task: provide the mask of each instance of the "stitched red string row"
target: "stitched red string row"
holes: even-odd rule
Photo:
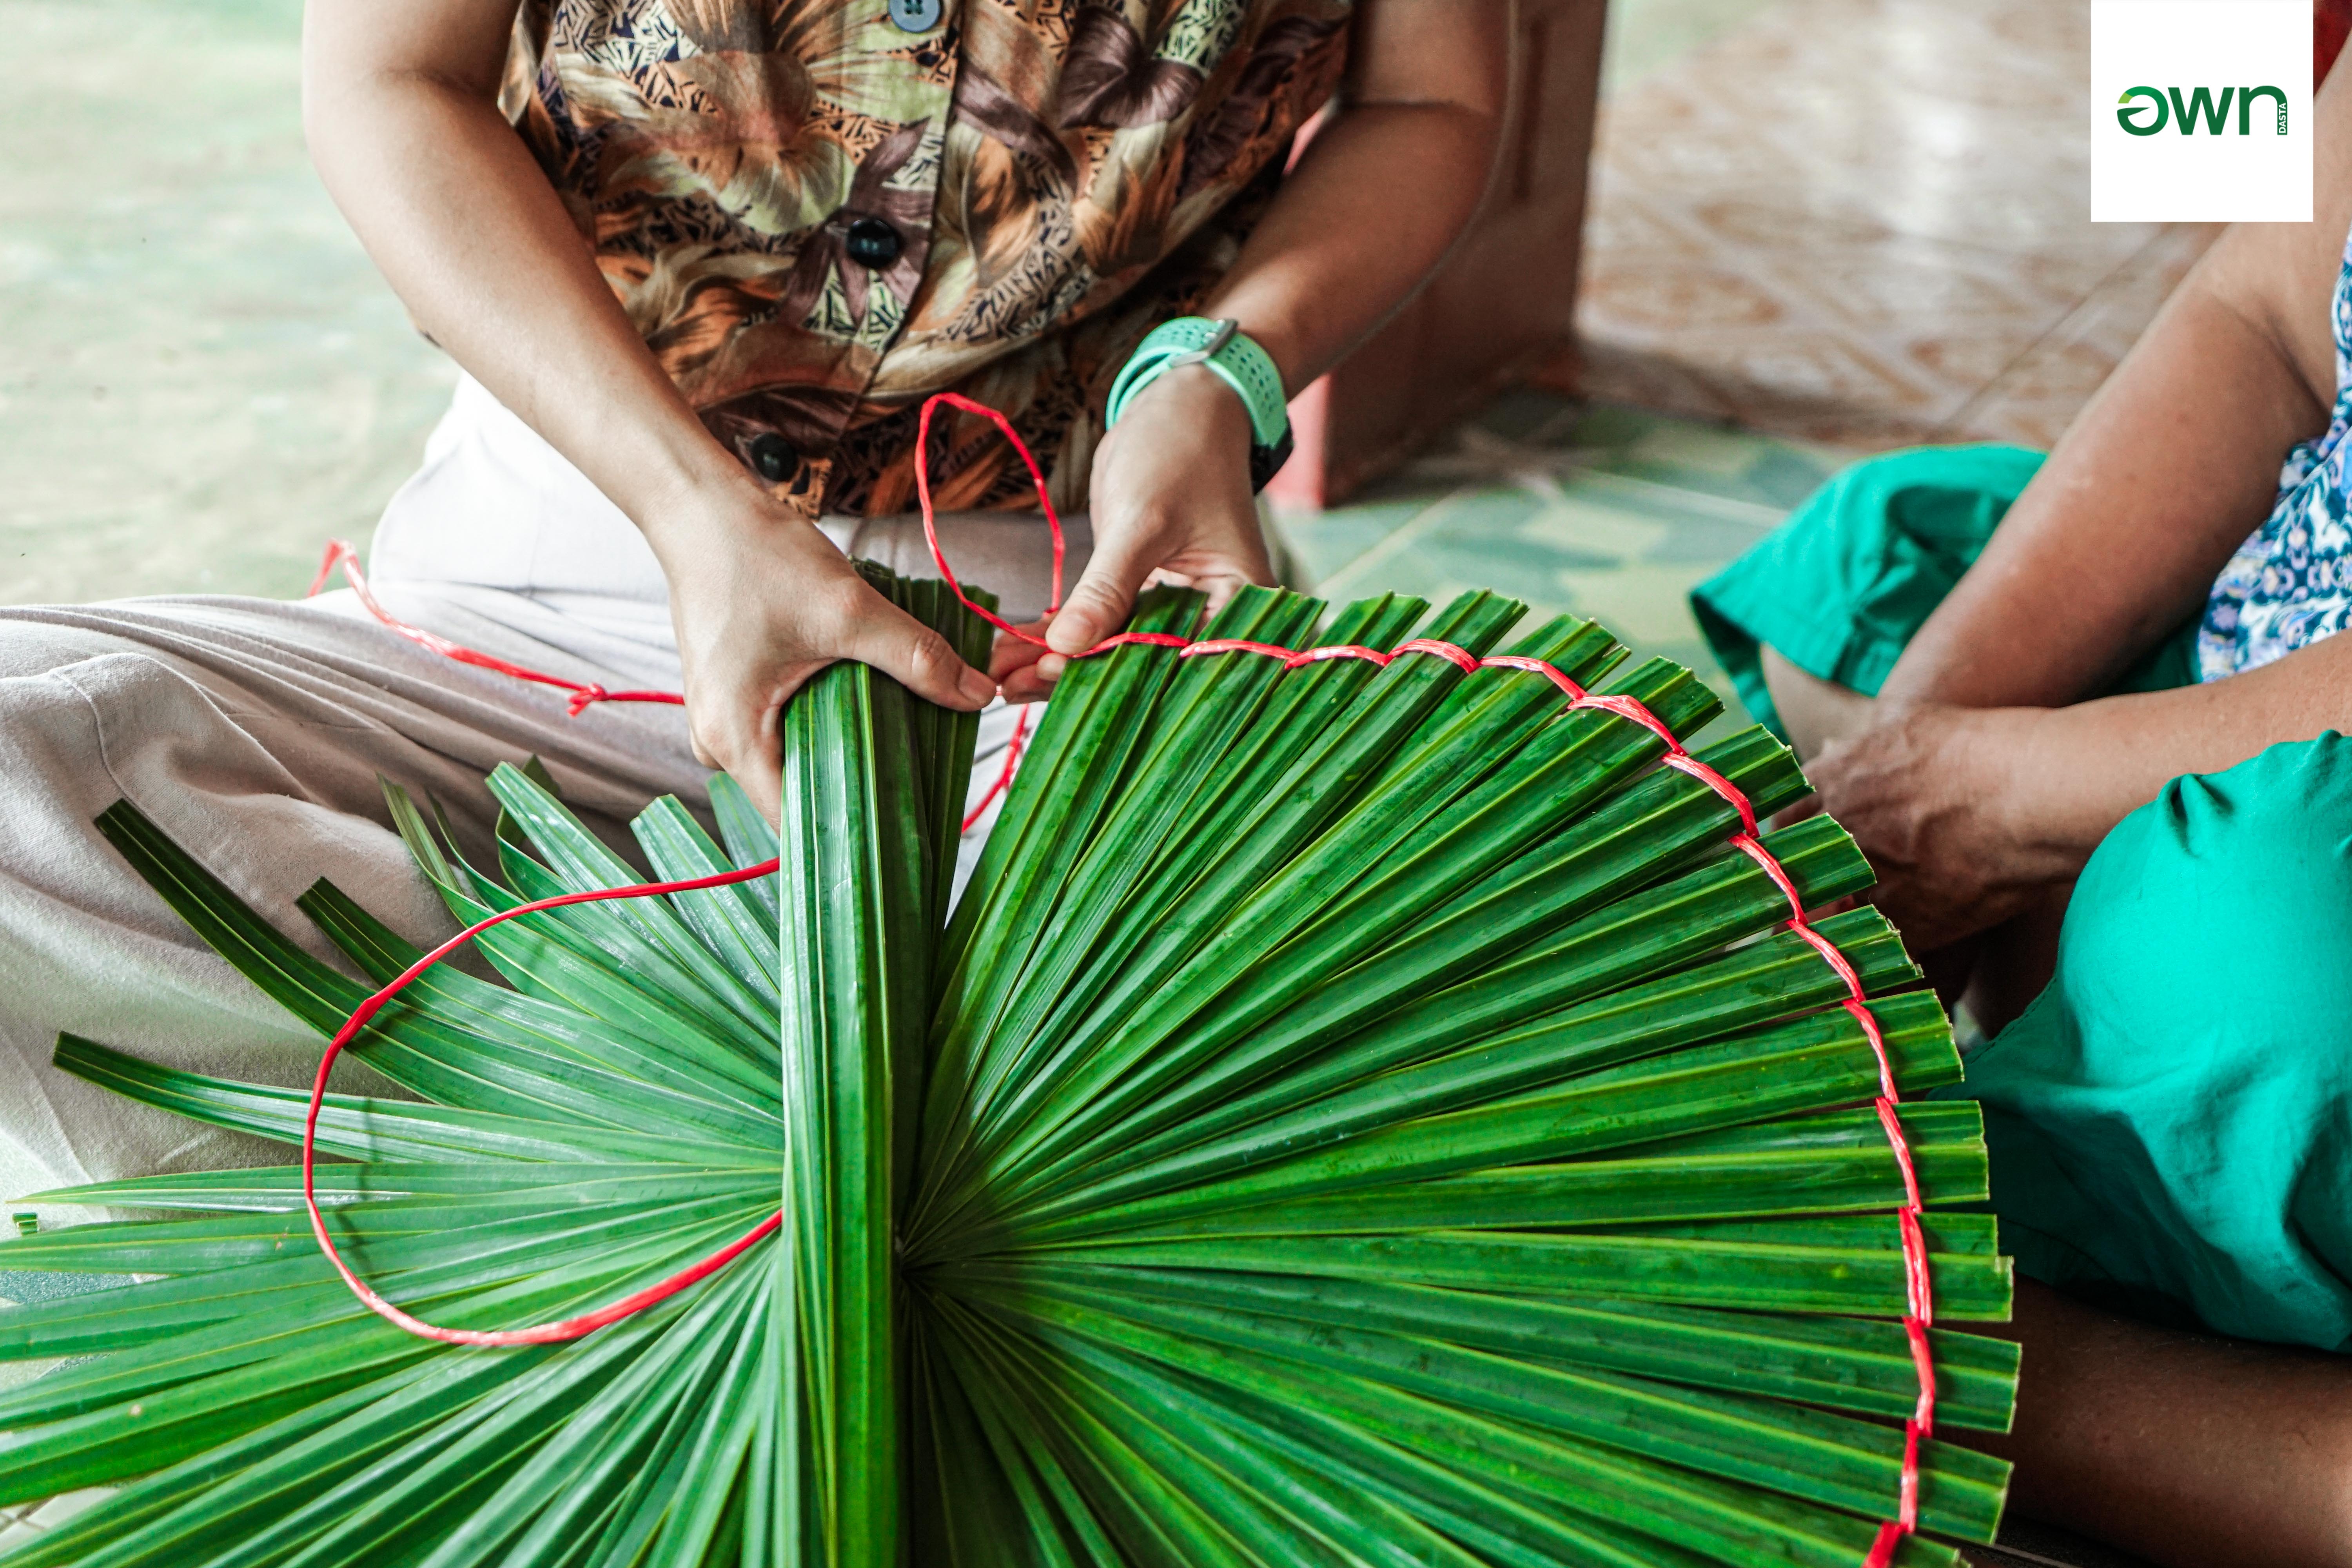
[[[1244,639],[1194,640],[1172,634],[1129,632],[1103,639],[1076,657],[1090,657],[1128,646],[1160,647],[1186,658],[1239,653],[1282,659],[1286,670],[1336,658],[1363,659],[1383,668],[1409,652],[1446,658],[1466,673],[1498,669],[1538,674],[1561,690],[1570,710],[1607,711],[1648,731],[1664,744],[1663,763],[1696,780],[1733,809],[1739,825],[1728,842],[1758,866],[1788,900],[1791,913],[1783,925],[1813,947],[1848,991],[1839,1005],[1854,1021],[1874,1058],[1880,1089],[1874,1104],[1902,1182],[1904,1199],[1896,1216],[1906,1281],[1904,1324],[1918,1381],[1918,1395],[1906,1432],[1895,1514],[1881,1525],[1863,1568],[1890,1568],[1903,1538],[1916,1530],[1920,1444],[1933,1434],[1937,1381],[1928,1337],[1934,1309],[1916,1164],[1898,1114],[1899,1096],[1886,1044],[1859,974],[1846,955],[1811,924],[1796,882],[1761,841],[1753,803],[1723,774],[1689,753],[1667,725],[1630,695],[1591,693],[1549,662],[1508,654],[1482,658],[1439,638],[1413,638],[1385,653],[1355,644],[1297,649]],[[773,862],[704,879],[569,894],[520,905],[476,923],[428,953],[353,1012],[331,1042],[315,1079],[303,1140],[304,1196],[317,1240],[348,1286],[371,1309],[410,1332],[456,1344],[522,1344],[574,1339],[653,1305],[715,1272],[780,1226],[780,1214],[726,1247],[646,1289],[583,1317],[517,1331],[458,1331],[425,1324],[379,1297],[347,1266],[335,1248],[312,1191],[315,1130],[331,1066],[352,1038],[402,989],[484,930],[524,913],[576,903],[689,890],[751,879],[777,870]],[[919,416],[915,479],[927,542],[940,577],[961,604],[1006,635],[1042,647],[1044,639],[1012,625],[968,597],[948,562],[938,534],[928,466],[931,417],[941,404],[990,419],[1013,446],[1033,480],[1054,542],[1049,615],[1060,606],[1065,553],[1063,532],[1036,459],[1007,418],[994,409],[952,393],[927,399]],[[372,598],[350,545],[331,545],[312,593],[340,563],[362,604],[384,624],[423,646],[468,664],[570,690],[572,714],[599,700],[683,700],[672,692],[614,692],[522,668],[399,622]],[[999,776],[962,821],[967,830],[1011,784],[1029,736],[1026,713],[1018,720]]]
[[[1906,1278],[1905,1327],[1918,1379],[1919,1394],[1906,1426],[1895,1517],[1883,1523],[1864,1561],[1864,1568],[1890,1568],[1903,1538],[1916,1530],[1920,1442],[1932,1434],[1937,1382],[1926,1331],[1933,1322],[1932,1288],[1920,1218],[1923,1209],[1914,1159],[1897,1113],[1899,1096],[1887,1047],[1859,974],[1837,946],[1811,925],[1795,881],[1761,841],[1753,804],[1728,778],[1690,754],[1672,731],[1639,700],[1623,694],[1594,695],[1547,661],[1517,656],[1478,658],[1454,645],[1432,638],[1413,638],[1388,653],[1351,645],[1297,650],[1237,638],[1194,642],[1163,634],[1123,634],[1093,646],[1087,656],[1132,643],[1177,647],[1179,658],[1240,652],[1284,659],[1286,669],[1332,658],[1364,658],[1382,667],[1408,652],[1446,658],[1467,674],[1486,668],[1540,674],[1561,690],[1571,710],[1605,710],[1648,730],[1665,745],[1664,763],[1701,783],[1734,809],[1740,826],[1729,842],[1759,865],[1790,902],[1790,915],[1785,924],[1817,951],[1849,991],[1840,1005],[1855,1021],[1874,1058],[1881,1089],[1874,1106],[1900,1175],[1905,1197],[1896,1215]],[[917,479],[926,536],[937,570],[959,600],[1006,633],[1040,647],[1044,640],[1013,627],[971,601],[956,578],[939,541],[927,472],[928,437],[934,410],[942,404],[991,419],[1018,452],[1031,475],[1054,538],[1053,606],[1060,603],[1064,553],[1060,529],[1042,474],[1019,434],[1000,412],[948,393],[927,400],[919,417]],[[996,788],[1008,784],[1018,753],[1012,755]]]

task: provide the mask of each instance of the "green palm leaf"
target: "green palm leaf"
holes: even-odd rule
[[[318,1198],[342,1254],[390,1300],[448,1327],[510,1328],[603,1307],[690,1264],[782,1207],[782,1229],[687,1292],[572,1342],[469,1348],[410,1336],[356,1300],[314,1246],[295,1167],[111,1181],[45,1197],[156,1213],[0,1241],[0,1266],[128,1281],[0,1311],[0,1358],[59,1364],[0,1395],[0,1500],[106,1484],[112,1496],[5,1560],[88,1568],[1406,1568],[1862,1563],[1895,1510],[1916,1400],[1897,1127],[1920,1190],[1937,1434],[1916,1445],[1917,1523],[1892,1561],[1943,1564],[1997,1527],[2008,1469],[1953,1438],[2010,1423],[2016,1347],[1951,1325],[2006,1318],[2011,1278],[1986,1217],[1983,1126],[1973,1104],[1910,1098],[1960,1078],[1948,1026],[1889,927],[1865,908],[1813,925],[1852,965],[1904,1103],[1881,1121],[1879,1049],[1769,869],[1727,845],[1741,816],[1648,729],[1526,671],[1419,654],[1300,663],[1139,642],[1071,665],[961,901],[949,900],[974,721],[923,704],[862,665],[826,669],[786,710],[780,826],[714,779],[715,833],[667,799],[634,825],[655,877],[683,881],[778,858],[777,875],[730,886],[529,912],[478,939],[502,984],[442,966],[399,993],[352,1045],[413,1099],[327,1095],[319,1121]],[[273,930],[126,803],[100,820],[123,855],[228,962],[323,1036],[421,953],[327,882],[299,901],[350,973]],[[460,920],[641,879],[526,768],[499,769],[496,863],[469,864],[396,785],[386,797],[421,870]],[[1342,607],[1249,588],[1198,628],[1204,638],[1395,646],[1418,629],[1480,658],[1505,647],[1520,606],[1480,593],[1440,610],[1390,596]],[[58,1064],[150,1106],[298,1144],[306,1097],[163,1068],[66,1037]],[[1688,673],[1562,619],[1507,645],[1689,735],[1717,706]],[[1861,890],[1869,868],[1837,826],[1818,816],[1761,839],[1804,905]],[[1765,813],[1804,793],[1786,751],[1751,727],[1694,752]],[[988,632],[943,586],[868,578],[977,660]],[[1200,597],[1158,588],[1138,606],[1138,631],[1192,634]]]

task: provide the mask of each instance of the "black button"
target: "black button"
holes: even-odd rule
[[[889,266],[898,259],[904,248],[904,239],[892,225],[878,217],[868,216],[856,219],[846,230],[845,249],[851,258],[869,269],[880,269]]]
[[[761,434],[750,442],[748,451],[751,465],[762,479],[772,483],[780,483],[790,478],[798,467],[798,456],[791,445],[779,435],[771,432]]]

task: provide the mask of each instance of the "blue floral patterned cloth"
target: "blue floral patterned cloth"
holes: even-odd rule
[[[2326,434],[2290,449],[2281,472],[2279,497],[2269,518],[2241,545],[2214,584],[2196,640],[2199,679],[2209,681],[2258,668],[2352,625],[2352,237],[2348,238],[2331,306],[2338,393]]]

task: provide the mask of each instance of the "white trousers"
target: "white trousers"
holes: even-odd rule
[[[324,876],[420,944],[455,929],[390,829],[379,777],[442,803],[470,854],[488,851],[495,816],[480,780],[497,763],[540,756],[582,818],[635,859],[625,822],[658,793],[707,809],[706,782],[677,706],[602,704],[568,718],[562,693],[459,664],[429,652],[377,624],[347,591],[294,603],[211,595],[0,609],[0,1201],[64,1184],[288,1158],[286,1150],[133,1105],[56,1071],[49,1061],[57,1035],[67,1030],[165,1064],[257,1082],[305,1087],[323,1042],[231,970],[166,908],[92,826],[97,814],[127,798],[281,930],[332,958],[293,900]],[[587,479],[470,381],[428,443],[425,464],[388,506],[371,558],[377,596],[400,618],[530,668],[606,686],[677,689],[680,674],[660,571],[635,528]],[[995,514],[949,519],[942,533],[960,575],[1002,593],[1011,616],[1034,616],[1045,604],[1050,545],[1039,519]],[[918,520],[828,524],[836,543],[908,573],[931,574]],[[1072,520],[1070,573],[1082,567],[1089,535]],[[984,726],[983,751],[1001,746],[1008,714]],[[358,1068],[352,1088],[382,1087]]]

